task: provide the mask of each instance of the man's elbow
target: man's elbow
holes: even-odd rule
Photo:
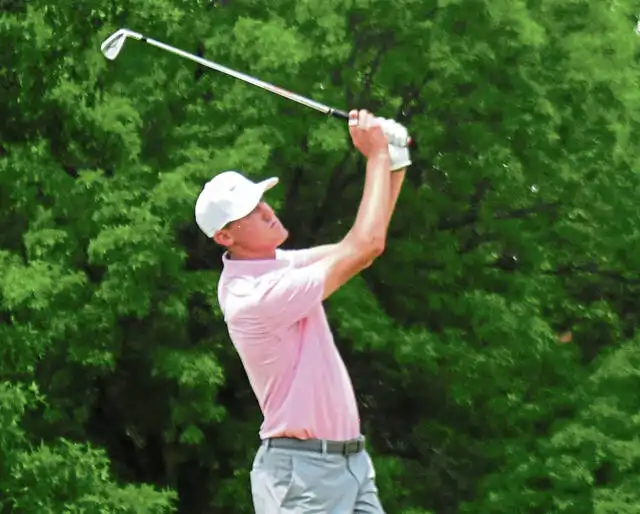
[[[371,242],[370,252],[372,260],[374,260],[378,257],[384,252],[386,245],[386,241],[383,239],[376,239]]]
[[[384,251],[386,243],[385,238],[376,236],[373,237],[361,236],[351,233],[342,242],[350,247],[350,253],[355,257],[358,262],[358,267],[361,269],[369,267]]]
[[[384,252],[386,243],[383,239],[376,238],[366,242],[368,243],[362,248],[362,254],[364,262],[363,268],[367,268],[371,266],[376,259]]]

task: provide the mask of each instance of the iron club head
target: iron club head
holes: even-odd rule
[[[101,51],[106,58],[110,60],[114,60],[120,52],[127,38],[133,38],[141,41],[145,36],[127,29],[120,29],[104,40],[104,41],[101,45]]]

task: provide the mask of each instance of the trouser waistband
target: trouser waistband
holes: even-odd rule
[[[269,448],[275,448],[316,452],[320,453],[350,455],[359,453],[365,449],[365,437],[361,436],[355,439],[344,441],[334,441],[319,439],[300,439],[280,437],[266,439],[262,442]]]

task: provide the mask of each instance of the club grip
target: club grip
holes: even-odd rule
[[[331,108],[328,115],[338,118],[342,119],[349,120],[349,116],[348,112],[341,110],[333,108]],[[406,142],[406,143],[401,146],[410,146],[414,147],[415,145],[415,140],[411,137],[409,137]]]
[[[329,113],[331,116],[347,120],[349,119],[349,115],[348,112],[341,110],[332,108]]]

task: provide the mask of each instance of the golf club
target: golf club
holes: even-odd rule
[[[130,30],[122,28],[118,30],[101,43],[101,51],[108,60],[115,60],[121,51],[128,37],[129,38],[144,42],[159,48],[188,59],[214,70],[261,88],[265,90],[313,109],[329,116],[348,120],[349,116],[347,112],[328,106],[253,77],[184,51]],[[396,142],[399,146],[407,146],[411,144],[411,139],[407,136],[404,140]]]

